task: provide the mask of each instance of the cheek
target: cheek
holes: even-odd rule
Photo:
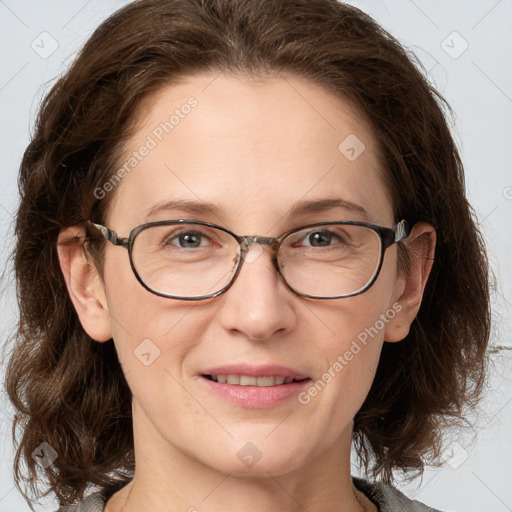
[[[105,264],[105,285],[108,310],[111,318],[112,334],[120,362],[128,379],[128,374],[139,375],[143,369],[144,378],[153,379],[152,371],[147,371],[166,358],[179,360],[179,355],[187,340],[184,336],[182,324],[190,309],[189,305],[159,297],[147,291],[137,280],[131,269],[126,251],[120,249],[119,253],[109,254]],[[175,342],[183,339],[182,343]]]
[[[376,352],[379,354],[386,326],[395,317],[395,308],[393,308],[394,280],[393,276],[386,272],[382,272],[378,279],[370,289],[359,295],[352,297],[330,301],[316,306],[315,316],[322,320],[324,336],[323,346],[331,358],[342,354],[348,350],[358,354],[364,350],[359,351],[358,347],[367,349],[364,353]],[[348,358],[352,357],[347,353]]]
[[[305,403],[318,395],[323,395],[323,402],[330,402],[331,406],[324,409],[325,413],[333,415],[334,419],[354,415],[365,399],[374,378],[383,344],[386,327],[395,317],[398,305],[393,303],[394,286],[396,281],[396,260],[389,258],[384,264],[378,279],[370,289],[361,295],[345,299],[341,299],[311,306],[313,314],[312,318],[316,318],[317,329],[312,331],[317,333],[316,349],[323,366],[315,383],[304,398]]]
[[[331,335],[324,342],[323,352],[328,354],[329,364],[323,374],[324,380],[329,378],[327,374],[343,375],[343,384],[344,392],[356,393],[363,383],[373,378],[373,374],[376,368],[383,342],[386,323],[384,319],[386,308],[377,302],[357,298],[343,299],[350,302],[350,306],[346,304],[331,313]]]

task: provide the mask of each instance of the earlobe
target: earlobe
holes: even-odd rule
[[[406,275],[399,279],[395,288],[395,302],[400,305],[400,310],[386,328],[384,341],[395,342],[403,340],[408,334],[412,323],[416,317],[420,308],[426,284],[433,265],[436,239],[435,229],[429,224],[421,222],[414,226],[407,240],[406,246],[409,257],[409,268]]]
[[[62,230],[58,236],[57,249],[60,266],[70,298],[73,304],[83,328],[92,339],[101,342],[110,340],[112,336],[111,329],[110,316],[107,307],[104,285],[95,266],[88,258],[83,244],[84,228],[73,226]]]

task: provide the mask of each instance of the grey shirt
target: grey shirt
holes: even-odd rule
[[[380,483],[373,483],[354,477],[353,479],[355,487],[366,495],[377,507],[380,512],[441,512],[416,501],[412,501],[394,487]],[[74,506],[62,507],[56,512],[102,512],[107,501],[115,491],[107,491],[103,490],[92,494]]]

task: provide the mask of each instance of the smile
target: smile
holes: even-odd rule
[[[258,377],[246,375],[240,375],[231,374],[227,375],[202,375],[208,379],[220,383],[243,386],[253,386],[264,387],[277,386],[294,382],[300,382],[307,379],[294,379],[293,377],[275,376],[262,376]]]

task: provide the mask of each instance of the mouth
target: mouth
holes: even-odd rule
[[[298,378],[281,376],[278,375],[274,376],[256,376],[232,374],[221,374],[217,375],[209,374],[203,374],[202,377],[214,382],[239,386],[271,387],[280,386],[310,380],[308,377],[303,378],[299,377]]]
[[[257,409],[274,407],[284,403],[288,403],[308,386],[312,380],[308,375],[300,370],[278,364],[269,364],[257,365],[241,362],[204,369],[200,374],[200,380],[208,391],[208,392],[224,401],[246,409]]]

